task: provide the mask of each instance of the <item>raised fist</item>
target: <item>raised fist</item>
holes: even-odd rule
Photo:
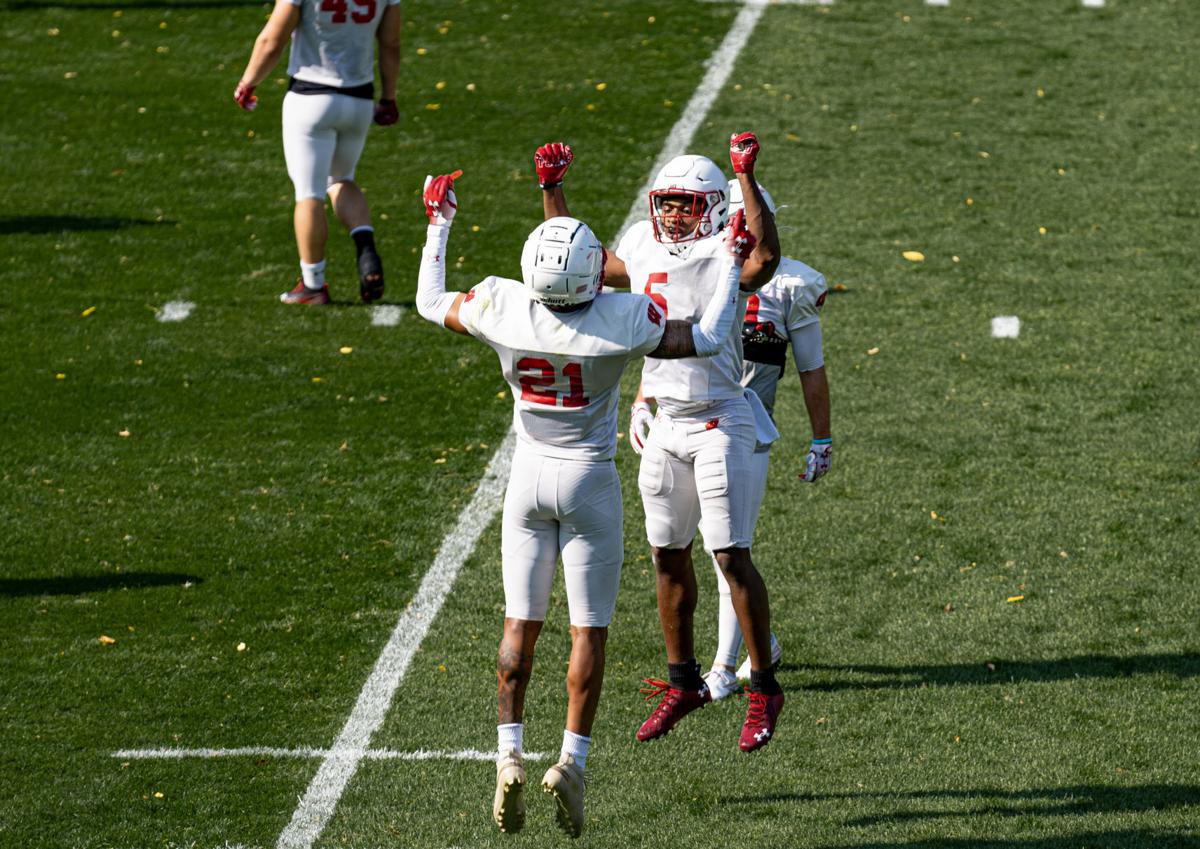
[[[427,176],[424,184],[423,197],[426,213],[431,224],[447,224],[451,222],[457,211],[457,201],[452,182],[463,174],[462,170],[456,170],[452,174],[435,177]]]
[[[745,132],[731,135],[730,146],[730,157],[733,170],[735,174],[752,174],[760,147],[757,137],[751,132]]]
[[[257,105],[258,99],[254,94],[255,86],[249,84],[244,81],[240,81],[237,85],[233,96],[238,105],[244,110],[249,111],[254,111]]]
[[[538,148],[534,155],[535,168],[541,189],[551,189],[562,185],[563,179],[573,160],[573,152],[569,145],[559,142],[545,144]]]
[[[730,253],[738,263],[744,262],[751,254],[757,242],[756,238],[746,227],[744,210],[739,209],[730,222],[725,242]]]
[[[396,123],[399,119],[399,112],[395,99],[380,99],[377,105],[375,106],[373,119],[376,124],[383,126],[388,126]]]

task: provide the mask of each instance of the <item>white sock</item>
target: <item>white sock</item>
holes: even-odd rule
[[[497,725],[498,739],[498,752],[501,757],[511,750],[523,754],[523,723],[512,723]]]
[[[568,730],[564,730],[561,756],[571,755],[580,769],[585,769],[586,759],[590,746],[591,738],[579,735]]]
[[[719,599],[718,618],[718,643],[713,665],[736,668],[743,641],[741,631],[734,608],[730,589],[727,581],[718,567],[716,570]]]
[[[325,284],[325,268],[326,262],[323,260],[314,264],[309,264],[301,261],[300,265],[303,283],[306,288],[313,291],[318,291],[324,288]]]

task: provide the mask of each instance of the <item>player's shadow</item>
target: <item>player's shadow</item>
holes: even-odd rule
[[[166,220],[162,221],[105,216],[49,215],[0,217],[0,235],[25,234],[46,234],[68,232],[84,232],[126,229],[130,227],[174,225],[174,221]]]
[[[832,803],[839,806],[849,802],[882,801],[894,810],[880,814],[860,817],[844,822],[845,826],[856,827],[918,823],[929,820],[989,816],[1021,818],[1143,813],[1188,808],[1200,805],[1200,786],[1179,784],[1152,784],[1124,786],[1098,785],[1074,785],[1005,791],[988,788],[918,791],[906,793],[871,792],[746,794],[722,798],[718,801],[729,806],[780,803]],[[1076,849],[1080,847],[1184,847],[1200,849],[1200,838],[1163,831],[1130,829],[1121,831],[1069,834],[1046,838],[943,838],[906,843],[876,842],[845,844],[823,849],[918,849]],[[958,801],[957,807],[934,807],[941,801]]]
[[[1200,654],[1191,652],[1122,656],[1084,655],[1039,661],[999,659],[969,663],[917,665],[846,664],[842,665],[795,663],[781,662],[780,672],[800,673],[802,683],[790,688],[805,691],[832,692],[847,690],[920,688],[925,686],[984,685],[1071,680],[1079,678],[1122,678],[1137,675],[1164,674],[1179,678],[1200,677]]]
[[[153,572],[129,572],[125,573],[90,575],[70,575],[50,577],[16,578],[0,578],[0,596],[14,597],[52,595],[75,595],[114,590],[139,589],[202,583],[203,579],[197,576],[181,573]]]
[[[1200,837],[1182,833],[1151,829],[1123,829],[1114,831],[1075,832],[1059,836],[1023,838],[937,838],[916,840],[911,842],[875,841],[822,845],[820,849],[1148,849],[1200,849]]]
[[[85,10],[104,9],[118,10],[135,9],[196,9],[242,7],[259,7],[263,5],[262,0],[188,0],[130,0],[130,2],[113,2],[113,0],[62,0],[62,2],[38,2],[38,0],[8,0],[0,3],[0,8],[9,11],[19,11],[57,9],[81,9]]]

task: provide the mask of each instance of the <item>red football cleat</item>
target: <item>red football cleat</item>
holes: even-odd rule
[[[280,301],[285,304],[324,305],[330,302],[329,290],[327,285],[320,290],[313,291],[306,288],[302,281],[298,281],[295,288],[280,295]]]
[[[706,684],[702,684],[701,689],[697,691],[687,691],[671,687],[669,683],[658,679],[649,678],[643,680],[650,688],[643,688],[641,692],[648,693],[644,700],[648,701],[660,695],[664,694],[652,714],[637,731],[636,736],[639,741],[645,742],[665,735],[687,714],[711,702],[711,696]]]
[[[746,719],[742,729],[739,744],[742,751],[752,752],[765,746],[772,738],[777,718],[782,709],[784,702],[784,694],[770,695],[748,691],[749,705]]]

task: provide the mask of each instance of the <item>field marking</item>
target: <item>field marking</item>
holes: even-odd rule
[[[371,322],[372,326],[397,326],[404,314],[403,308],[396,305],[382,305],[371,308]]]
[[[371,737],[384,721],[395,692],[411,661],[446,599],[461,568],[502,502],[516,439],[511,428],[491,460],[472,499],[460,514],[457,524],[445,537],[434,561],[414,597],[400,617],[338,738],[326,753],[317,772],[278,840],[277,849],[308,849],[326,826],[345,788],[368,749]]]
[[[165,303],[155,314],[156,320],[160,322],[177,322],[182,321],[188,318],[197,305],[193,302],[184,300],[175,300]]]
[[[113,752],[111,757],[122,760],[178,760],[196,758],[200,759],[246,757],[260,757],[302,759],[326,758],[332,750],[312,747],[284,748],[252,746],[248,747],[216,748],[174,748],[126,749]],[[389,749],[367,749],[362,754],[363,760],[384,761],[418,761],[437,760],[460,761],[494,761],[497,756],[494,750],[484,751],[469,749],[454,751],[420,749],[413,751],[401,751]],[[523,758],[530,761],[548,760],[548,753],[525,752]]]
[[[1018,338],[1020,330],[1020,320],[1018,316],[997,316],[992,318],[991,323],[991,335],[995,338]]]
[[[1083,7],[1088,8],[1103,8],[1106,4],[1106,0],[1082,0]]]
[[[657,173],[668,161],[685,152],[701,123],[706,117],[717,96],[732,72],[737,59],[753,31],[767,4],[763,2],[747,2],[738,14],[725,38],[707,64],[708,69],[698,88],[682,111],[681,116],[669,134],[662,149],[626,218],[613,241],[617,244],[628,229],[647,215],[647,209],[642,199],[648,196]]]

